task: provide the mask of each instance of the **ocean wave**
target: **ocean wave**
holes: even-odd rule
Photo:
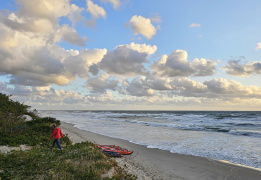
[[[261,137],[261,131],[260,133],[256,132],[246,131],[230,130],[228,133],[233,135],[248,136],[257,137]]]

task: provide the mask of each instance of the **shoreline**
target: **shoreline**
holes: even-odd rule
[[[132,143],[125,140],[105,136],[76,128],[74,124],[66,123],[61,121],[61,129],[64,134],[68,134],[68,137],[75,143],[86,141],[92,142],[96,144],[114,144],[134,151],[133,155],[128,155],[121,158],[115,158],[119,165],[129,172],[135,175],[140,179],[148,180],[151,179],[169,179],[178,180],[183,179],[190,180],[201,179],[199,180],[216,179],[238,179],[259,180],[261,176],[261,171],[254,168],[218,160],[214,160],[202,157],[172,153],[168,151],[158,149],[148,148],[145,146]]]

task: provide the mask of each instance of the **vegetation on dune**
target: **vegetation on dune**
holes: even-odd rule
[[[31,146],[40,145],[48,145],[50,146],[52,142],[48,140],[53,130],[53,128],[49,126],[53,123],[60,125],[60,121],[55,119],[56,118],[48,117],[41,118],[37,115],[37,111],[35,110],[32,112],[29,111],[30,106],[25,105],[14,101],[9,98],[11,97],[0,93],[0,145],[19,146],[17,145],[26,144]],[[61,139],[61,143],[71,144],[70,139],[66,136]],[[25,121],[22,115],[28,115],[35,120],[29,121]]]
[[[0,154],[0,179],[91,179],[112,179],[119,180],[124,179],[129,180],[136,179],[136,177],[125,172],[125,170],[118,166],[116,162],[103,154],[93,143],[87,142],[79,143],[72,145],[70,139],[65,135],[61,140],[64,151],[61,151],[57,149],[51,151],[52,142],[49,138],[53,130],[50,126],[53,123],[60,124],[60,121],[50,117],[41,118],[36,114],[36,110],[29,112],[29,106],[11,100],[10,97],[0,93],[0,145],[18,146],[24,144],[28,145],[32,147],[29,151],[14,151],[8,154]],[[22,117],[22,115],[29,115],[35,120],[29,121],[25,121]],[[114,172],[111,176],[107,177],[102,175],[108,173],[112,168]]]
[[[64,147],[64,151],[56,150],[50,150],[50,148],[40,147],[41,148],[36,147],[27,152],[21,151],[15,151],[9,154],[0,154],[0,169],[5,172],[0,172],[0,176],[4,179],[89,179],[101,179],[102,174],[106,174],[110,169],[114,168],[115,173],[112,177],[102,178],[105,179],[136,179],[134,176],[127,174],[124,170],[117,166],[117,163],[113,160],[108,158],[101,152],[96,148],[94,144],[87,142],[79,143],[73,145],[69,145]]]

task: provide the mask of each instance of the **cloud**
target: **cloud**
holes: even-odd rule
[[[145,74],[146,70],[143,64],[147,61],[148,56],[156,51],[156,46],[152,46],[143,44],[138,44],[132,43],[129,45],[124,45],[118,46],[111,52],[109,51],[104,57],[99,65],[99,67],[105,71],[110,74],[124,75],[133,76],[139,74]]]
[[[210,76],[216,73],[216,69],[215,67],[216,63],[211,60],[207,60],[204,58],[200,58],[202,59],[195,58],[192,63],[190,63],[191,66],[194,71],[193,77],[194,76]]]
[[[143,96],[153,96],[157,95],[156,92],[162,92],[170,90],[172,90],[172,86],[170,84],[171,80],[168,78],[162,78],[155,76],[150,76],[152,75],[148,76],[140,76],[136,77],[130,82],[127,80],[123,82],[122,86],[124,94],[128,94],[134,96],[142,97]]]
[[[120,0],[99,0],[102,2],[107,3],[111,3],[113,5],[114,9],[120,8],[119,7],[121,3]]]
[[[14,85],[37,86],[48,86],[52,84],[62,85],[66,85],[73,81],[76,77],[87,78],[91,66],[100,62],[107,51],[106,49],[96,49],[92,50],[84,49],[80,51],[71,49],[69,50],[65,50],[57,44],[63,40],[72,44],[80,46],[85,46],[87,39],[86,37],[80,37],[79,33],[73,28],[68,25],[59,25],[59,18],[65,16],[71,19],[76,18],[80,18],[79,14],[82,10],[78,6],[71,4],[69,0],[60,0],[54,1],[46,0],[40,1],[34,0],[26,1],[17,1],[20,5],[17,12],[13,12],[6,14],[1,14],[0,23],[0,52],[1,64],[0,69],[1,75],[9,75],[10,79],[9,83]],[[91,72],[94,73],[93,67]],[[39,26],[36,22],[39,22]]]
[[[103,75],[105,74],[102,75],[98,77],[93,77],[88,79],[87,82],[87,86],[89,90],[91,90],[92,93],[106,93],[106,90],[109,89],[115,91],[118,85],[118,80],[110,79],[111,78],[107,75]]]
[[[47,19],[43,19],[21,18],[16,15],[17,14],[12,13],[7,16],[2,16],[2,20],[5,25],[15,30],[29,32],[35,32],[44,33],[49,32],[53,30],[53,26],[52,22]]]
[[[67,50],[65,51],[71,55],[71,56],[75,56],[79,55],[79,51],[78,50],[70,49],[71,50]]]
[[[173,77],[180,76],[208,76],[212,75],[216,73],[215,67],[215,63],[211,60],[201,59],[200,60],[197,58],[193,60],[194,61],[190,63],[187,58],[188,56],[187,51],[177,49],[168,56],[166,55],[162,55],[160,59],[156,62],[151,65],[151,68],[155,74],[157,74],[161,76]]]
[[[251,62],[247,64],[243,64],[239,63],[242,61],[238,60],[231,60],[228,62],[228,66],[225,66],[224,68],[226,71],[226,73],[231,75],[238,76],[249,76],[253,74],[261,74],[261,62],[255,61],[257,62]]]
[[[261,43],[257,43],[257,47],[254,49],[259,50],[261,49]]]
[[[195,97],[200,97],[204,96],[204,93],[206,93],[207,89],[206,85],[191,80],[187,78],[163,78],[154,75],[150,76],[146,76],[148,77],[143,76],[134,78],[131,82],[126,84],[123,86],[126,90],[126,91],[129,95],[141,97],[142,96],[151,96],[164,97],[168,96],[172,93],[172,96]]]
[[[126,91],[127,91],[129,95],[141,97],[142,96],[153,96],[154,94],[154,90],[148,87],[149,86],[144,86],[144,83],[145,77],[141,76],[143,77],[137,77],[135,78],[131,81],[126,89]]]
[[[170,83],[172,80],[169,78],[165,78],[164,76],[164,78],[152,75],[148,76],[145,77],[147,78],[143,78],[143,82],[144,86],[145,86],[151,89],[158,91],[163,91],[172,90],[173,88]]]
[[[238,82],[234,81],[235,80],[227,81],[228,80],[222,78],[209,80],[205,81],[203,84],[199,82],[193,81],[187,78],[176,78],[169,84],[172,84],[174,92],[173,90],[172,94],[187,97],[198,97],[214,99],[216,98],[218,99],[222,99],[228,101],[238,98],[246,99],[251,98],[261,98],[261,88],[260,88],[256,86],[244,86]]]
[[[32,34],[13,30],[0,23],[0,30],[1,32],[0,37],[2,40],[0,43],[0,51],[1,63],[0,70],[1,74],[10,74],[11,78],[10,83],[15,84],[23,84],[29,86],[46,86],[52,84],[64,85],[69,83],[78,76],[84,78],[88,77],[89,67],[101,61],[104,55],[108,51],[105,49],[100,50],[96,49],[92,51],[90,50],[81,50],[80,52],[76,50],[66,50],[54,43],[59,42],[61,38],[62,38],[75,44],[83,45],[84,41],[78,36],[78,33],[68,26],[64,26],[56,31],[52,33],[37,34],[33,33]],[[69,35],[74,38],[67,37]]]
[[[87,37],[86,39],[85,35],[82,39],[75,29],[72,28],[67,25],[63,25],[63,26],[60,30],[61,38],[65,41],[78,46],[86,46]]]
[[[87,11],[91,14],[92,18],[91,20],[86,20],[85,22],[88,27],[95,27],[96,25],[96,19],[100,18],[98,17],[103,17],[105,20],[106,16],[106,12],[103,8],[96,4],[95,4],[90,0],[86,0],[87,6]]]
[[[200,28],[202,26],[200,24],[196,23],[192,23],[189,27],[189,28],[193,28],[197,27]]]
[[[12,75],[11,78],[10,83],[14,84],[18,84],[30,86],[45,86],[51,84],[56,84],[61,85],[68,84],[73,77],[65,75],[65,68],[63,63],[58,59],[54,57],[49,48],[43,47],[33,48],[33,52],[28,49],[24,49],[21,53],[27,54],[19,56],[21,54],[17,54],[11,61],[5,61],[5,66],[0,70]]]
[[[153,22],[160,23],[161,22],[161,18],[159,14],[157,13],[154,17],[148,18]]]
[[[95,4],[90,0],[86,0],[87,4],[87,11],[91,14],[94,19],[96,19],[100,17],[100,16],[104,18],[106,18],[106,13],[104,9],[96,4]]]
[[[146,53],[147,55],[151,55],[155,53],[157,49],[157,46],[156,45],[150,46],[152,45],[141,44],[137,44],[133,42],[129,45],[128,44],[126,45],[120,45],[119,47],[125,46],[125,47],[139,52],[140,53]]]
[[[152,24],[150,19],[149,18],[145,18],[141,16],[133,15],[129,22],[124,25],[127,27],[131,26],[133,31],[134,35],[136,35],[140,34],[144,36],[148,39],[150,39],[156,34],[157,30]]]
[[[71,22],[72,20],[73,25],[82,19],[81,13],[84,9],[79,7],[76,5],[70,3],[70,0],[54,0],[56,1],[50,0],[15,0],[19,5],[17,13],[11,13],[7,16],[2,17],[4,24],[9,27],[15,30],[21,31],[38,32],[44,33],[46,32],[50,32],[58,27],[59,27],[59,17],[67,17]]]
[[[175,97],[203,98],[213,99],[217,99],[229,101],[232,101],[238,98],[246,99],[253,98],[261,99],[261,88],[254,86],[244,86],[238,82],[234,81],[235,80],[228,81],[222,78],[209,80],[202,83],[195,81],[189,79],[185,77],[173,78],[160,78],[156,76],[151,76],[147,77],[141,76],[142,77],[137,77],[133,79],[130,83],[127,80],[122,86],[129,95],[134,96],[140,97],[144,96],[167,97],[171,97],[172,100],[174,96]]]
[[[209,80],[202,83],[185,78],[162,78],[155,76],[142,76],[136,77],[129,82],[127,79],[123,81],[116,80],[104,74],[100,76],[91,78],[85,83],[92,93],[86,96],[82,96],[79,94],[72,91],[60,90],[59,91],[54,89],[50,86],[42,87],[30,87],[15,85],[12,88],[8,87],[6,83],[0,81],[0,92],[8,94],[14,94],[14,97],[23,102],[29,102],[26,104],[42,107],[52,108],[62,107],[61,109],[67,108],[71,109],[71,105],[75,106],[80,105],[84,108],[88,107],[92,107],[95,109],[111,109],[113,104],[114,104],[117,109],[126,105],[129,109],[131,104],[140,105],[145,105],[144,107],[150,108],[157,104],[157,107],[167,107],[171,106],[182,107],[190,105],[191,107],[196,105],[199,107],[216,106],[218,104],[222,104],[224,110],[225,105],[227,108],[232,106],[237,107],[240,105],[247,105],[252,107],[260,106],[261,98],[261,88],[256,86],[244,86],[238,82],[234,81],[228,81],[222,78]],[[107,90],[118,91],[122,92],[114,97],[111,92],[107,92]]]
[[[0,21],[2,25],[2,30],[5,26],[4,32],[8,32],[9,43],[10,41],[10,36],[13,36],[16,42],[20,35],[23,38],[29,37],[32,41],[37,39],[37,41],[41,39],[42,44],[59,42],[62,39],[70,43],[80,46],[85,46],[87,39],[86,37],[81,38],[79,34],[72,28],[67,25],[59,26],[59,17],[66,17],[71,20],[73,24],[82,19],[81,12],[83,9],[78,7],[74,4],[70,4],[70,0],[59,0],[55,1],[49,0],[26,0],[22,1],[20,0],[16,0],[20,5],[17,12],[12,12],[4,14],[0,14]]]
[[[122,89],[118,88],[121,94],[130,95],[136,97],[150,97],[164,98],[175,100],[175,97],[198,98],[198,101],[209,99],[209,101],[223,100],[229,102],[238,101],[238,98],[245,99],[250,99],[252,98],[261,99],[261,88],[254,86],[244,86],[238,82],[234,81],[235,80],[228,81],[222,78],[216,79],[208,80],[202,83],[190,79],[185,77],[166,78],[158,77],[154,75],[148,76],[140,76],[136,77],[130,82],[127,80],[123,81],[121,85],[119,85]]]
[[[235,80],[227,81],[226,79],[220,78],[219,79],[215,79],[207,81],[204,82],[204,83],[208,88],[208,97],[225,99],[240,98],[261,98],[261,90],[259,87],[255,86],[244,86],[238,82],[234,81]]]
[[[35,18],[46,19],[50,20],[52,22],[58,22],[58,18],[65,16],[68,16],[71,21],[75,20],[79,20],[80,14],[82,10],[83,12],[83,8],[80,8],[74,4],[70,4],[70,0],[54,0],[56,1],[50,0],[16,0],[17,2],[20,6],[18,10],[20,10],[18,12],[20,16],[28,17],[32,18],[33,17]]]
[[[93,65],[94,65],[100,62],[103,58],[107,51],[106,49],[94,49],[93,51],[89,49],[82,49],[77,56],[69,56],[64,60],[64,64],[66,69],[67,74],[69,74],[69,76],[73,76],[73,77],[77,76],[86,79],[88,76],[89,71],[93,72]],[[92,67],[91,71],[90,68],[90,67]]]
[[[93,74],[93,75],[97,75],[99,72],[99,68],[97,64],[94,64],[89,67],[89,72]]]
[[[194,81],[189,79],[190,78],[183,77],[181,78],[174,78],[170,83],[171,86],[173,90],[171,93],[172,94],[176,96],[187,97],[205,97],[205,93],[207,92],[207,86],[199,82]]]

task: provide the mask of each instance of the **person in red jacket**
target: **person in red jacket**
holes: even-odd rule
[[[62,133],[60,128],[55,124],[50,125],[54,128],[54,130],[52,136],[48,139],[51,139],[53,136],[55,139],[53,142],[52,150],[53,149],[54,149],[56,143],[61,151],[62,150],[63,150],[60,144],[60,140],[61,136],[64,137],[63,133]]]

